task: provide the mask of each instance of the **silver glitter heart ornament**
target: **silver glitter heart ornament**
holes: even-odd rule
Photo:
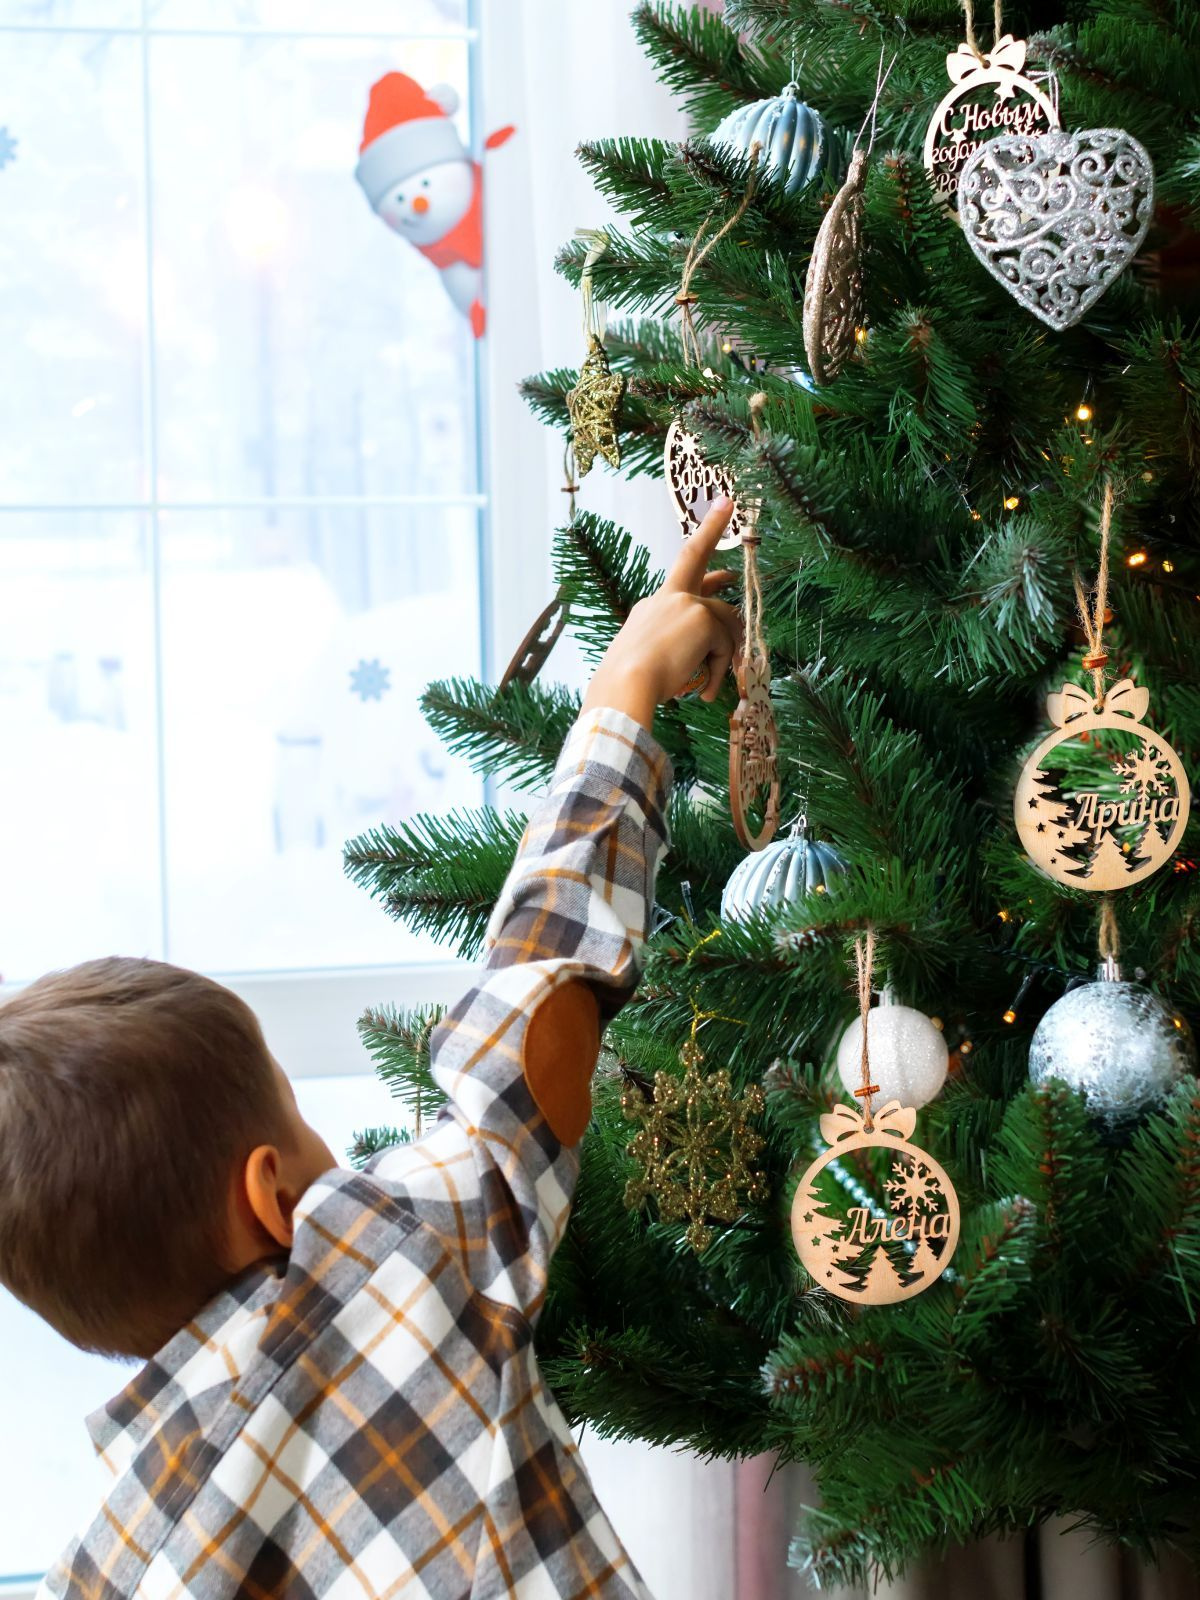
[[[1027,309],[1057,331],[1072,325],[1080,319],[1136,254],[1147,231],[1154,204],[1154,174],[1150,157],[1140,143],[1123,130],[1103,128],[996,137],[983,143],[964,166],[959,185],[959,218],[970,247],[989,272]]]

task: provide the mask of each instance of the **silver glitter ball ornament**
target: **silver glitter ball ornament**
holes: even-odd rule
[[[727,921],[740,921],[754,915],[781,911],[801,896],[825,890],[831,878],[845,870],[845,862],[832,846],[812,839],[799,826],[785,838],[775,840],[760,851],[749,853],[736,867],[727,882],[721,899],[721,918]]]
[[[1109,1133],[1121,1133],[1163,1103],[1172,1087],[1195,1068],[1194,1042],[1186,1020],[1141,986],[1121,979],[1116,965],[1101,969],[1098,981],[1073,988],[1047,1010],[1036,1029],[1030,1046],[1029,1075],[1034,1085],[1058,1078],[1083,1095],[1089,1113]]]
[[[798,84],[788,83],[779,95],[740,107],[725,117],[709,137],[714,145],[747,156],[755,143],[759,143],[758,169],[783,182],[784,192],[791,196],[804,188],[817,173],[826,172],[837,183],[845,173],[845,154],[839,142],[832,137],[821,115],[799,99]]]

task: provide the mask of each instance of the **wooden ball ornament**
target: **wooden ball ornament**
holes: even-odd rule
[[[778,828],[780,796],[778,764],[778,731],[770,695],[770,670],[766,655],[746,651],[738,668],[737,678],[740,700],[730,719],[729,774],[731,813],[738,839],[749,850],[758,851],[770,842]],[[762,825],[756,833],[750,816],[761,803],[763,815]]]
[[[990,139],[999,135],[1033,135],[1059,126],[1059,114],[1055,100],[1024,73],[1026,42],[1004,34],[987,53],[977,52],[965,42],[947,56],[946,65],[952,86],[933,112],[924,144],[924,161],[938,198],[954,211],[958,204],[959,179],[969,159]]]
[[[791,1209],[791,1234],[801,1262],[816,1284],[845,1301],[865,1305],[891,1304],[914,1297],[935,1283],[952,1261],[960,1233],[960,1206],[952,1182],[936,1160],[911,1142],[917,1112],[893,1100],[869,1118],[852,1105],[840,1104],[820,1120],[821,1134],[831,1147],[811,1163],[799,1181]],[[879,1199],[871,1204],[871,1194],[845,1211],[830,1208],[819,1182],[828,1167],[857,1153],[879,1150],[891,1156]]]
[[[1190,782],[1177,754],[1162,736],[1143,724],[1149,707],[1149,691],[1125,678],[1110,688],[1099,711],[1091,693],[1072,682],[1047,698],[1047,709],[1055,728],[1034,750],[1021,772],[1014,798],[1014,818],[1019,838],[1030,859],[1050,877],[1067,886],[1099,893],[1124,888],[1144,879],[1165,865],[1181,842],[1190,811]],[[1106,752],[1104,740],[1088,737],[1086,769],[1080,751],[1080,737],[1101,733],[1118,734],[1119,753]],[[1074,759],[1056,765],[1051,757],[1073,755]]]
[[[686,538],[698,528],[713,503],[723,495],[736,501],[730,521],[716,548],[731,549],[740,545],[746,525],[746,513],[736,500],[734,479],[729,470],[706,461],[696,435],[677,416],[668,427],[664,451],[664,472],[681,535]]]

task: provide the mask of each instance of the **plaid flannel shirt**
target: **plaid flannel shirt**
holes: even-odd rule
[[[525,1071],[529,1028],[548,996],[581,979],[611,1015],[635,989],[657,865],[668,840],[664,809],[672,769],[658,743],[625,714],[606,708],[583,715],[566,741],[548,796],[535,811],[488,927],[485,969],[435,1031],[431,1062],[450,1103],[427,1137],[377,1156],[366,1172],[329,1171],[301,1199],[288,1261],[251,1269],[212,1301],[88,1425],[99,1454],[116,1479],[101,1512],[48,1576],[39,1594],[78,1600],[277,1600],[459,1600],[644,1597],[644,1586],[597,1502],[565,1422],[540,1376],[531,1341],[552,1254],[564,1230],[579,1166],[575,1147],[558,1140]],[[596,1040],[595,1007],[575,984],[592,1015],[587,1070],[575,1065],[584,1125]]]

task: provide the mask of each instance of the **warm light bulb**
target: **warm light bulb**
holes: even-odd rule
[[[1005,908],[999,911],[998,915],[1000,920],[1006,923],[1011,920],[1011,912]]]
[[[728,340],[724,340],[721,347],[724,354],[729,354],[732,350],[732,343]]]
[[[1145,564],[1148,558],[1146,551],[1136,551],[1129,555],[1127,559],[1127,565],[1134,568],[1139,567]]]
[[[972,509],[970,512],[970,516],[972,520],[977,521],[982,520],[982,514],[977,510]]]
[[[1171,574],[1174,570],[1174,563],[1168,559],[1164,559],[1162,563],[1162,571],[1166,574]]]
[[[1077,420],[1084,422],[1091,420],[1093,413],[1092,407],[1085,403],[1080,403],[1076,409],[1075,415]]]
[[[1020,505],[1020,498],[1016,495],[1009,495],[1004,499],[1003,504],[1006,510],[1014,510]]]
[[[857,327],[855,331],[855,338],[857,343],[861,345],[865,343],[868,335],[868,331],[866,327]]]
[[[973,1044],[971,1040],[967,1039],[962,1042],[959,1047],[960,1054],[966,1055],[971,1053],[973,1049]]]
[[[1016,1011],[1010,1008],[1003,1013],[1003,1021],[1007,1024],[1013,1024],[1016,1020]]]

